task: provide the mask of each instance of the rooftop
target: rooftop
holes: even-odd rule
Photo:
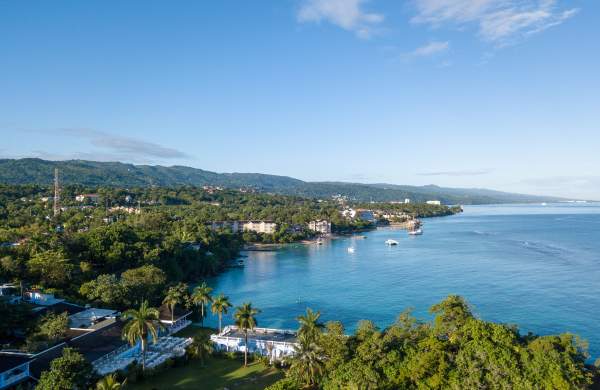
[[[116,311],[108,309],[89,308],[82,311],[77,312],[69,316],[69,328],[92,329],[94,328],[108,318],[114,317],[119,313]]]
[[[274,341],[279,342],[295,343],[297,339],[296,338],[296,333],[292,331],[275,329],[255,328],[254,330],[248,332],[248,338],[254,340]],[[224,330],[219,336],[229,337],[236,338],[245,338],[244,333],[236,328],[231,326],[224,329]]]
[[[0,352],[0,373],[7,371],[11,369],[19,366],[31,360],[31,357],[25,355],[19,354],[14,354],[4,353]]]

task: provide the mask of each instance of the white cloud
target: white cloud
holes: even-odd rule
[[[368,38],[374,33],[374,27],[381,23],[385,18],[382,14],[366,12],[363,8],[363,4],[369,0],[304,0],[298,12],[297,18],[299,22],[318,22],[326,21],[349,31],[353,31],[359,38]]]
[[[186,154],[178,150],[154,143],[139,139],[112,134],[96,130],[85,128],[65,128],[57,130],[70,137],[75,137],[89,139],[92,145],[103,149],[113,153],[119,153],[124,155],[148,158],[162,158],[166,159],[177,158],[186,158]]]
[[[448,24],[462,27],[466,25],[473,24],[477,26],[479,36],[484,40],[501,46],[530,35],[535,34],[562,23],[576,14],[579,9],[560,9],[557,0],[412,0],[418,14],[412,18],[412,23],[422,23],[437,27]]]
[[[414,57],[426,57],[431,56],[445,52],[449,49],[449,41],[441,42],[435,41],[427,44],[416,49],[409,54],[409,56]]]
[[[426,172],[417,174],[420,176],[452,176],[456,177],[461,176],[476,176],[489,174],[494,170],[490,169],[482,169],[480,170],[466,170],[446,171]]]

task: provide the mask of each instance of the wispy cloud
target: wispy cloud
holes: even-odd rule
[[[447,41],[442,42],[440,41],[434,41],[427,44],[417,48],[411,52],[405,54],[404,58],[429,57],[443,53],[449,50],[451,44]]]
[[[319,23],[323,21],[329,22],[346,30],[353,31],[359,38],[369,38],[375,32],[375,27],[384,21],[384,15],[379,13],[371,13],[364,10],[363,5],[370,0],[304,0],[298,11],[297,17],[298,21],[303,23],[310,22],[314,22]]]
[[[60,128],[51,130],[53,135],[66,139],[66,144],[73,145],[76,140],[89,142],[89,150],[69,152],[57,152],[37,149],[27,153],[7,153],[0,149],[0,156],[4,158],[13,158],[36,157],[49,160],[66,160],[75,159],[99,161],[118,161],[142,164],[154,164],[176,159],[191,159],[189,155],[179,150],[136,138],[117,135],[106,132],[88,128]],[[46,129],[35,129],[19,128],[19,132],[28,133],[33,136],[46,135],[50,132]],[[87,148],[81,144],[80,148]]]
[[[449,24],[461,27],[471,24],[477,25],[478,34],[484,41],[491,42],[498,46],[503,46],[514,42],[525,37],[541,32],[551,27],[559,25],[576,14],[579,10],[575,8],[564,9],[560,7],[557,0],[412,0],[417,13],[412,19],[413,23],[422,23],[437,27]]]
[[[444,171],[439,171],[419,173],[418,176],[455,176],[453,177],[462,176],[472,176],[485,175],[490,173],[494,170],[490,169],[483,169],[479,170],[466,170]]]
[[[176,149],[167,147],[154,143],[130,137],[116,135],[101,131],[84,128],[65,128],[58,131],[70,137],[74,137],[88,139],[92,145],[103,149],[108,152],[140,158],[156,158],[167,159],[186,158],[186,154]]]

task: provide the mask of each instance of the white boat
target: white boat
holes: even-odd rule
[[[353,253],[355,252],[355,248],[351,247],[348,247],[347,250],[349,253]]]
[[[385,241],[385,244],[391,246],[398,245],[398,241],[390,239],[389,239]]]
[[[422,235],[423,233],[422,229],[419,228],[419,229],[409,231],[408,234],[411,235]]]

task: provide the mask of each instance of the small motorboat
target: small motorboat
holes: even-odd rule
[[[353,253],[355,252],[355,248],[351,247],[348,247],[347,249],[348,253]]]
[[[414,236],[418,235],[422,235],[423,234],[423,230],[419,228],[419,229],[412,230],[408,232],[408,234]]]
[[[391,246],[393,246],[398,245],[398,241],[390,239],[389,239],[385,241],[385,244]]]

